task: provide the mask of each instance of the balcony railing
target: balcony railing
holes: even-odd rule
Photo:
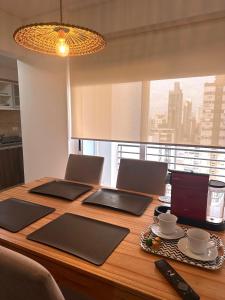
[[[199,147],[181,146],[175,146],[154,144],[150,144],[144,145],[119,143],[117,149],[117,153],[118,163],[119,163],[120,158],[132,158],[159,161],[167,162],[169,169],[177,170],[192,171],[198,173],[205,173],[209,174],[211,179],[215,179],[225,181],[225,150],[221,149]]]

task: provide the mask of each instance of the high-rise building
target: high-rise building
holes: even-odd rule
[[[225,86],[225,75],[215,76],[215,81],[212,83],[205,83],[204,88],[204,94],[202,114],[201,123],[200,140],[201,144],[216,146],[220,146],[225,147]],[[216,160],[221,159],[217,153],[210,153],[210,162],[209,167],[214,169],[210,169],[209,173],[216,176],[219,171],[215,169],[218,165],[219,167],[223,166]]]
[[[179,82],[175,82],[174,87],[174,89],[169,91],[168,111],[168,128],[176,130],[175,131],[175,142],[180,142],[181,133],[182,125],[182,114],[183,108],[182,110],[183,102],[183,95],[182,91],[180,87],[180,83]]]
[[[189,140],[192,145],[198,145],[200,142],[200,132],[199,134],[200,130],[200,125],[198,119],[197,120],[196,116],[192,116],[191,122],[190,133],[190,138]]]
[[[183,138],[183,142],[193,142],[191,141],[190,140],[191,136],[192,120],[192,102],[189,100],[185,100],[183,107],[183,119],[182,126]]]
[[[202,115],[201,122],[201,134],[200,138],[201,140],[201,144],[217,146],[225,146],[225,113],[224,115],[225,107],[225,74],[220,76],[216,76],[214,83],[205,83],[204,88],[204,94]]]
[[[149,136],[149,140],[150,142],[161,143],[173,143],[174,141],[174,129],[167,128],[167,116],[164,114],[156,114],[155,118],[153,119],[151,119],[151,123]]]

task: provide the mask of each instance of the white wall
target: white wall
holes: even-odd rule
[[[29,60],[18,61],[18,70],[21,106],[21,115],[25,177],[25,182],[46,176],[51,176],[60,178],[64,177],[65,168],[68,156],[67,112],[66,85],[66,64],[64,59],[54,58],[48,56],[36,55],[33,59]]]
[[[0,79],[5,79],[15,81],[19,80],[18,79],[18,75],[17,70],[9,68],[3,67],[0,66]]]
[[[4,55],[4,54],[9,55],[16,58],[22,55],[23,55],[23,51],[15,42],[13,38],[13,34],[16,29],[17,28],[22,25],[22,21],[18,18],[14,16],[8,14],[0,10],[0,53]]]

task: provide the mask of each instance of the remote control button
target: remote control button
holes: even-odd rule
[[[177,286],[177,288],[183,291],[187,291],[189,288],[187,284],[183,282],[179,282]]]
[[[167,273],[169,276],[175,276],[176,275],[174,271],[172,270],[168,270]]]

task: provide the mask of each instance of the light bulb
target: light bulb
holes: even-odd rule
[[[69,52],[69,46],[65,41],[65,39],[60,37],[57,43],[56,44],[56,54],[63,57],[68,56]]]

